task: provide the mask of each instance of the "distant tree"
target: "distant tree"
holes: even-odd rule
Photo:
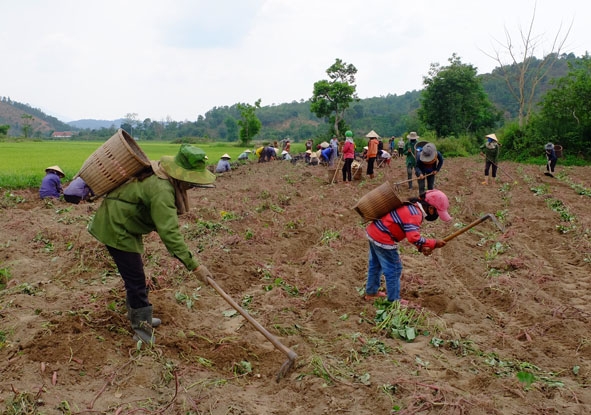
[[[538,138],[538,147],[548,141],[552,141],[569,149],[571,153],[579,153],[588,158],[591,157],[591,107],[591,57],[587,54],[573,65],[569,63],[570,71],[568,75],[555,81],[556,87],[548,92],[542,100],[539,116],[532,119],[533,128],[536,132],[532,135]]]
[[[239,137],[239,133],[238,124],[235,119],[231,117],[227,117],[224,122],[225,126],[226,126],[227,136],[228,141],[237,141]]]
[[[133,137],[134,133],[133,130],[137,125],[139,121],[137,113],[127,113],[125,116],[121,125],[121,128],[125,130]]]
[[[22,123],[22,128],[25,139],[29,137],[32,130],[32,125],[34,118],[32,115],[27,114],[23,114],[21,115]]]
[[[449,65],[443,68],[436,63],[430,65],[429,76],[423,78],[424,89],[421,98],[421,107],[418,112],[419,118],[429,128],[434,130],[439,137],[477,132],[487,128],[492,128],[500,117],[487,97],[479,80],[476,75],[477,71],[474,66],[462,63],[460,58],[454,53],[449,60]]]
[[[3,124],[5,125],[0,125],[0,136],[6,136],[10,128],[10,125]]]
[[[553,40],[551,49],[538,64],[534,55],[540,43],[542,38],[533,34],[533,30],[535,19],[536,8],[534,3],[533,14],[527,32],[519,29],[519,37],[522,43],[518,51],[509,32],[505,27],[505,43],[498,42],[500,48],[505,50],[505,54],[510,62],[506,63],[504,56],[498,48],[491,54],[484,52],[499,64],[498,74],[502,76],[513,98],[518,103],[518,125],[523,128],[531,116],[536,96],[536,90],[542,80],[549,74],[560,55],[572,27],[572,22],[565,34],[561,38],[561,25]]]
[[[244,146],[248,146],[253,137],[260,131],[262,124],[255,112],[260,107],[261,99],[258,99],[253,105],[247,104],[237,104],[241,117],[237,124],[240,126],[239,136],[240,140]]]
[[[357,70],[354,65],[348,64],[337,58],[334,64],[325,71],[331,80],[321,80],[314,83],[313,95],[311,99],[310,109],[317,117],[328,119],[332,126],[331,130],[337,136],[341,136],[340,131],[347,126],[344,122],[345,111],[353,101],[358,100],[356,93],[355,77]]]

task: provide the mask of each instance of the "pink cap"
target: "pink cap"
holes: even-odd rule
[[[425,201],[435,208],[441,220],[447,222],[452,219],[448,212],[449,205],[449,201],[446,195],[442,191],[438,190],[428,190],[425,195]]]

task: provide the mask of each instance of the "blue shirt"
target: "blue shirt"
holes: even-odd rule
[[[48,172],[42,181],[39,193],[41,199],[48,198],[48,197],[55,198],[59,198],[62,191],[62,188],[60,178],[58,175],[52,172]]]
[[[431,163],[425,163],[420,160],[420,152],[417,152],[415,171],[416,176],[426,175],[435,171],[439,172],[443,164],[443,157],[441,153],[437,150],[437,158]]]
[[[231,170],[231,167],[229,161],[226,159],[220,159],[215,170],[216,173],[221,173],[226,172]]]

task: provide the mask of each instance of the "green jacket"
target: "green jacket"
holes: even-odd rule
[[[127,252],[144,253],[144,248],[142,236],[151,232],[156,231],[170,253],[176,257],[190,270],[195,269],[198,265],[188,248],[180,232],[176,207],[174,188],[168,180],[158,178],[155,174],[142,181],[135,180],[124,184],[107,194],[88,227],[89,232],[103,244]]]
[[[415,146],[417,142],[416,140],[408,140],[405,144],[404,146],[403,153],[406,157],[405,161],[407,167],[416,167]]]
[[[493,142],[494,143],[486,143],[480,146],[480,149],[484,154],[487,160],[488,160],[495,164],[495,165],[498,164],[499,148],[498,144]]]

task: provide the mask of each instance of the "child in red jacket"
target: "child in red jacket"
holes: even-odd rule
[[[425,255],[429,255],[433,249],[445,246],[445,240],[425,239],[420,233],[420,227],[424,219],[434,222],[438,217],[447,223],[451,218],[448,212],[449,202],[447,196],[439,190],[430,190],[415,198],[411,198],[401,206],[393,210],[381,218],[370,223],[366,228],[366,232],[369,242],[369,252],[368,269],[365,300],[371,301],[379,297],[387,297],[388,302],[400,301],[400,277],[403,269],[398,250],[398,243],[406,239]],[[382,273],[386,282],[387,294],[379,291]]]

